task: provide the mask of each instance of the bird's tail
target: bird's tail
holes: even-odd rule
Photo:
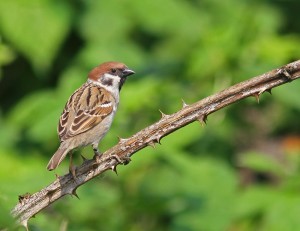
[[[53,170],[60,164],[67,154],[68,154],[69,150],[68,148],[62,148],[60,147],[54,154],[50,160],[47,166],[47,170],[51,171],[52,170]]]

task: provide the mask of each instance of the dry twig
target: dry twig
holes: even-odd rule
[[[68,194],[77,196],[76,189],[83,184],[109,169],[116,171],[116,166],[121,163],[125,163],[129,157],[138,151],[148,146],[154,147],[165,136],[188,124],[198,120],[202,123],[205,123],[207,116],[212,113],[232,103],[250,96],[254,96],[258,100],[260,95],[265,92],[271,93],[271,89],[275,87],[292,81],[300,77],[300,60],[299,60],[284,66],[230,87],[222,91],[188,106],[183,100],[183,108],[174,114],[168,115],[161,112],[162,117],[159,121],[140,131],[128,139],[119,139],[118,144],[105,152],[103,158],[99,160],[84,160],[83,164],[76,169],[77,180],[74,180],[70,174],[59,177],[52,183],[38,192],[31,195],[27,194],[19,197],[19,202],[12,211],[12,215],[17,218],[19,223],[27,227],[28,220],[40,211],[62,197]]]

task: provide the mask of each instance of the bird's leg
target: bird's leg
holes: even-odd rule
[[[104,161],[110,159],[108,160],[114,159],[119,163],[126,165],[127,164],[131,161],[130,157],[120,157],[117,155],[113,155],[115,154],[111,155],[104,159]],[[102,158],[102,153],[99,152],[98,148],[98,144],[92,144],[93,149],[94,153],[94,157],[92,158],[97,162],[95,163],[99,163],[100,161],[101,156]]]
[[[73,155],[72,150],[69,155],[70,155],[69,170],[69,171],[72,175],[74,180],[76,180],[77,179],[75,171],[76,168],[73,164]]]
[[[98,144],[92,144],[93,149],[94,153],[94,155],[93,159],[98,163],[102,155],[103,154],[99,152],[98,148]]]
[[[97,148],[93,148],[94,154],[95,155],[101,156],[102,154],[102,152],[101,154]]]
[[[119,157],[118,155],[114,154],[109,156],[105,158],[104,157],[104,161],[109,160],[113,160],[113,159],[117,162],[116,164],[111,166],[112,171],[114,171],[118,176],[117,170],[117,166],[118,164],[122,164],[126,165],[131,161],[130,157]]]

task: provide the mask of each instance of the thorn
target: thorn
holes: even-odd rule
[[[114,173],[115,171],[115,173],[118,177],[117,166],[118,165],[113,165],[112,167],[111,165],[111,169]]]
[[[132,159],[128,156],[124,156],[123,158],[122,156],[122,164],[125,165],[129,164],[131,160]]]
[[[157,137],[154,141],[156,143],[160,144],[161,146],[161,141],[160,143],[161,137]]]
[[[164,113],[159,109],[159,111],[161,114],[161,119],[164,119],[167,115]]]
[[[119,137],[120,136],[116,136],[118,137],[118,141],[121,142],[125,142],[127,139]]]
[[[284,68],[282,68],[281,70],[280,68],[280,73],[284,75],[287,79],[288,81],[292,81],[293,80],[292,77],[288,71]]]
[[[80,199],[76,191],[76,188],[73,189],[71,194],[76,197],[76,198],[80,200]]]
[[[46,194],[49,198],[50,202],[51,200],[51,199],[55,191],[55,190],[52,189],[52,190],[47,189],[47,194]]]
[[[259,103],[259,98],[260,94],[258,93],[254,93],[253,95],[256,99],[257,103]]]
[[[55,174],[56,180],[59,180],[60,176],[56,173]]]
[[[263,88],[257,93],[259,96],[268,90],[267,89],[265,86],[264,88]]]
[[[268,92],[271,96],[272,94],[272,88],[268,89],[265,91]]]
[[[198,120],[201,124],[202,126],[206,125],[207,121],[207,115],[206,114],[202,114],[198,119]]]
[[[24,219],[26,220],[21,221],[21,225],[25,227],[26,229],[26,231],[29,231],[28,226],[28,219]]]
[[[31,194],[27,192],[28,193],[23,194],[18,196],[19,203],[22,203],[23,204],[25,200],[28,200],[30,198]]]
[[[152,147],[153,148],[157,147],[155,146],[155,142],[153,141],[151,141],[147,143],[147,145]]]
[[[182,108],[184,108],[188,106],[188,104],[186,104],[186,103],[182,98]]]

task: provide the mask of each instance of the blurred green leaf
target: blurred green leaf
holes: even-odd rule
[[[49,139],[55,131],[56,127],[57,119],[60,114],[60,110],[58,110],[56,97],[54,96],[52,92],[40,92],[31,95],[25,99],[19,104],[15,108],[11,113],[9,122],[15,126],[21,126],[24,128],[28,129],[30,137],[39,140],[44,139]],[[49,124],[53,124],[50,127],[53,131],[49,130]]]
[[[300,227],[300,222],[299,217],[300,209],[299,205],[300,201],[299,195],[284,195],[280,198],[277,199],[279,200],[274,200],[272,206],[269,207],[269,209],[266,213],[266,215],[264,219],[264,224],[262,228],[263,230],[282,231],[294,231],[296,227]]]
[[[63,41],[69,32],[71,20],[71,10],[67,3],[59,1],[39,0],[23,1],[25,0],[14,0],[12,1],[1,1],[0,6],[0,28],[4,35],[5,39],[12,43],[16,49],[18,49],[23,55],[27,57],[37,72],[45,73],[50,67],[55,56]]]
[[[2,41],[2,39],[0,36],[0,67],[8,64],[12,62],[15,58],[15,54],[11,47],[9,47],[6,43],[5,45]],[[1,78],[1,74],[0,72],[0,76]]]
[[[254,218],[265,213],[268,208],[277,200],[280,198],[280,193],[276,192],[268,187],[264,186],[253,186],[241,191],[238,198],[237,197],[236,209],[235,207],[236,217],[239,219],[243,219]]]
[[[279,175],[283,170],[283,166],[273,157],[266,154],[253,151],[251,152],[243,153],[240,156],[240,165],[243,167],[251,169],[255,171],[268,173],[266,172],[277,174]]]

